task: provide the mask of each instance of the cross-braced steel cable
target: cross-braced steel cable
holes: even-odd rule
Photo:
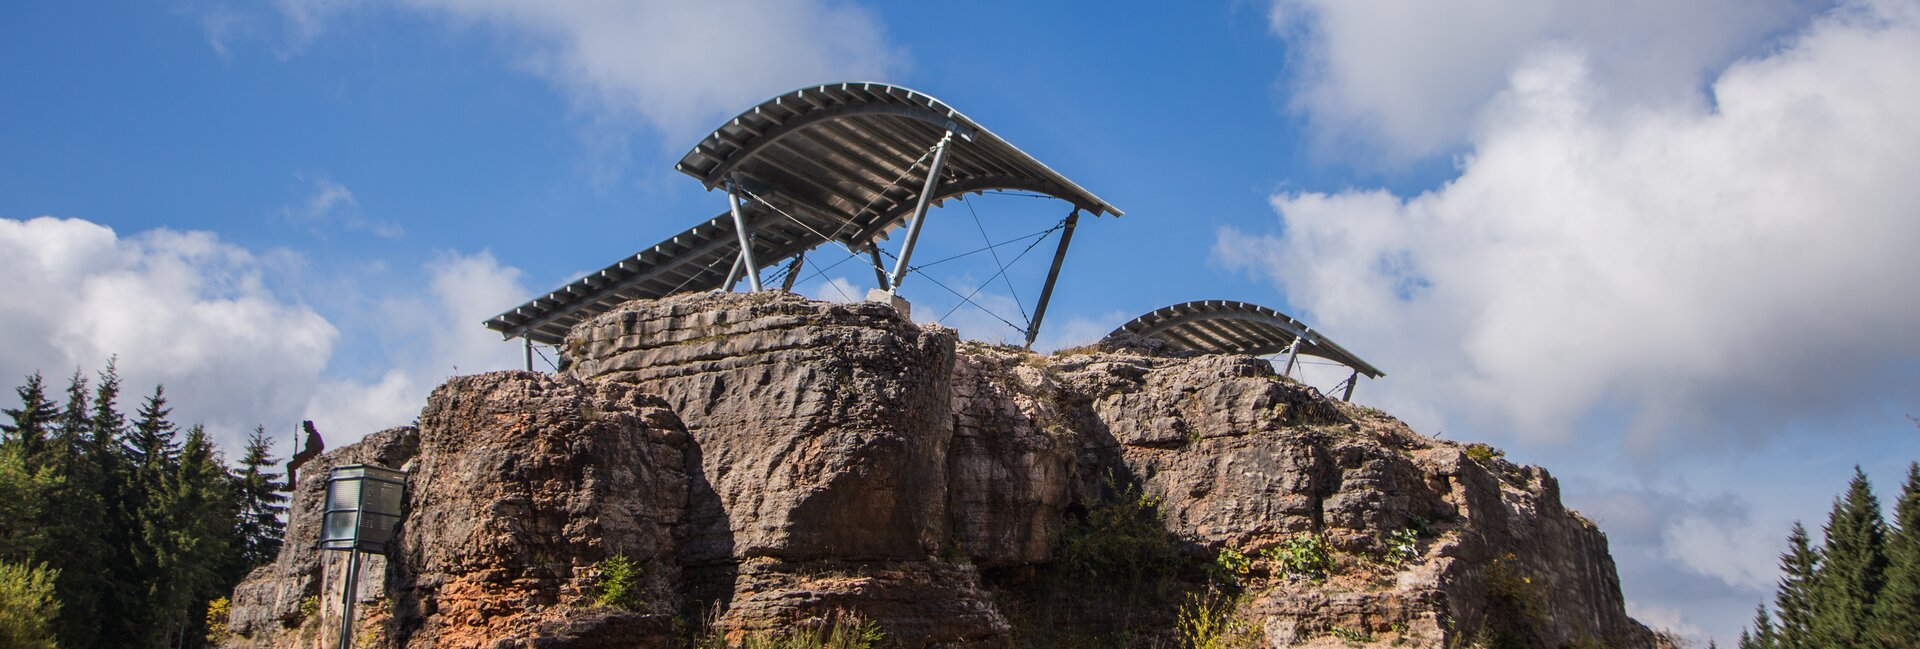
[[[958,198],[968,209],[984,242],[989,244],[988,252],[992,255],[995,263],[999,268],[998,274],[1007,288],[1016,304],[1016,308],[1020,311],[1023,320],[1031,322],[1031,318],[1025,310],[1023,304],[1006,271],[1008,268],[1008,264],[1003,264],[992,246],[992,242],[971,202],[967,200],[966,196],[962,195]]]

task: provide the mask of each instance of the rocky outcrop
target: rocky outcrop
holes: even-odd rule
[[[254,571],[238,586],[231,598],[229,629],[233,634],[231,646],[252,647],[329,647],[332,636],[321,626],[324,618],[338,619],[346,563],[342,552],[323,552],[317,548],[326,483],[332,467],[359,464],[402,468],[415,456],[419,443],[418,430],[404,426],[372,434],[354,444],[321,454],[305,464],[291,490],[284,544],[275,561]],[[380,556],[364,556],[360,574],[373,577],[359,579],[358,600],[369,603],[380,601],[384,593],[380,577],[386,565]]]
[[[957,340],[950,330],[914,325],[886,305],[821,303],[771,291],[757,294],[694,294],[630,303],[576,328],[566,344],[571,368],[557,377],[514,371],[454,379],[435,392],[421,418],[404,529],[386,569],[377,642],[408,647],[678,647],[696,633],[729,638],[853,618],[872,623],[900,646],[1161,645],[1179,640],[1175,621],[1201,614],[1231,617],[1233,633],[1258,646],[1457,646],[1480,640],[1543,647],[1653,647],[1653,634],[1626,616],[1604,534],[1559,503],[1556,482],[1544,471],[1419,435],[1386,414],[1334,401],[1249,357],[1165,355],[1144,343],[1043,355]],[[257,573],[235,594],[235,629],[258,640],[285,623],[288,600],[313,591],[310,554],[290,544],[278,563]],[[603,606],[608,556],[632,559],[631,602]],[[302,483],[290,535],[311,534],[317,488]]]
[[[934,560],[948,539],[946,461],[953,428],[948,374],[956,338],[947,330],[920,328],[881,303],[816,303],[778,292],[752,295],[700,294],[625,305],[577,328],[568,343],[573,373],[596,383],[623,384],[661,395],[686,424],[698,454],[682,559],[693,609],[713,611],[718,628],[745,631],[782,627],[799,620],[824,619],[851,607],[883,624],[891,636],[916,644],[949,644],[1005,637],[1006,625],[987,602],[974,573]]]
[[[660,399],[620,383],[593,383],[526,372],[500,372],[454,379],[434,392],[420,420],[420,454],[410,474],[406,524],[394,545],[390,580],[395,601],[394,632],[412,644],[445,648],[533,646],[534,639],[566,634],[577,644],[621,640],[617,646],[669,646],[679,605],[675,531],[684,522],[688,488],[687,460],[690,442],[681,422]],[[619,554],[634,566],[632,610],[594,610],[604,560]]]

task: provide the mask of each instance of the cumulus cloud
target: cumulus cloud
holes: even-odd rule
[[[300,290],[287,275],[305,265],[297,255],[283,251],[252,252],[209,233],[159,229],[127,237],[86,220],[43,217],[25,221],[0,219],[0,275],[10,279],[0,297],[0,373],[13,386],[37,370],[58,387],[77,368],[89,376],[115,357],[125,387],[122,408],[130,411],[154,385],[164,384],[178,424],[203,423],[232,450],[257,423],[278,433],[302,418],[314,419],[334,447],[373,431],[413,421],[430,390],[449,376],[520,366],[520,350],[478,325],[501,306],[520,302],[527,294],[516,269],[500,266],[489,254],[444,254],[425,264],[425,288],[401,275],[327,286],[328,291],[362,291],[354,286],[376,287],[358,297],[370,307],[326,316],[298,297]],[[358,378],[335,357],[350,336],[352,345],[374,348],[375,375]]]
[[[696,133],[745,106],[806,84],[850,80],[884,80],[904,69],[905,52],[891,43],[883,24],[871,11],[846,0],[722,0],[707,2],[600,0],[406,0],[402,5],[460,26],[492,31],[522,67],[555,83],[600,125],[614,127],[597,134],[618,142],[632,125],[644,125],[678,136]],[[299,52],[345,17],[387,7],[362,0],[273,0],[270,10],[218,0],[202,0],[195,5],[211,45],[224,54],[236,39],[266,40],[282,57]]]
[[[384,370],[376,379],[335,379],[322,381],[305,406],[305,418],[314,420],[321,431],[337,431],[351,438],[414,421],[432,389],[453,376],[524,367],[522,347],[502,342],[499,335],[478,325],[507,305],[521,303],[530,292],[522,286],[518,269],[502,266],[488,253],[465,255],[448,253],[427,263],[427,291],[387,296],[378,300],[378,307],[363,316],[378,318]]]
[[[777,93],[810,83],[856,79],[882,79],[899,70],[902,55],[888,41],[883,25],[867,9],[834,0],[724,0],[709,2],[574,0],[530,3],[507,0],[411,0],[414,5],[434,10],[457,20],[496,26],[523,48],[527,66],[564,86],[584,105],[619,115],[636,115],[667,132],[682,133],[709,126],[708,122]]]
[[[1712,80],[1709,102],[1636,104],[1634,110],[1603,110],[1619,97],[1618,83],[1596,73],[1592,57],[1577,50],[1545,51],[1518,63],[1497,95],[1477,112],[1480,128],[1455,180],[1414,197],[1367,190],[1286,193],[1272,198],[1282,226],[1270,234],[1223,230],[1215,248],[1229,264],[1269,277],[1314,318],[1394,375],[1380,387],[1383,400],[1436,424],[1480,413],[1485,428],[1556,439],[1605,405],[1646,447],[1665,434],[1779,430],[1795,422],[1849,412],[1910,389],[1920,350],[1920,303],[1911,299],[1911,278],[1920,277],[1920,219],[1912,218],[1920,190],[1908,177],[1920,157],[1920,21],[1911,2],[1863,2],[1823,15],[1771,54],[1734,63]]]
[[[1765,46],[1777,33],[1829,3],[1818,0],[1730,0],[1585,2],[1580,0],[1497,0],[1477,2],[1404,2],[1389,0],[1274,0],[1268,17],[1275,32],[1289,39],[1296,69],[1291,103],[1320,128],[1338,138],[1373,145],[1371,151],[1404,157],[1429,154],[1461,145],[1481,107],[1529,57],[1544,51],[1572,51],[1589,61],[1589,74],[1613,90],[1604,108],[1652,103],[1697,104],[1699,87],[1715,69]]]
[[[8,290],[0,293],[0,345],[0,376],[12,382],[38,370],[59,386],[75,368],[91,374],[117,355],[130,411],[140,394],[165,383],[179,422],[202,422],[231,437],[255,424],[286,419],[300,411],[338,339],[335,326],[306,305],[275,294],[266,287],[269,269],[298,262],[279,252],[257,254],[224,242],[210,233],[156,230],[129,237],[85,220],[41,217],[26,221],[0,219],[0,276],[8,277]]]

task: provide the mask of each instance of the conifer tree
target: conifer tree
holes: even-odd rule
[[[27,383],[15,390],[22,404],[20,408],[0,410],[12,419],[12,425],[0,424],[0,432],[5,432],[3,443],[20,446],[22,458],[30,469],[36,469],[49,459],[49,449],[52,430],[58,415],[56,404],[47,399],[41,375],[37,371],[27,378]]]
[[[1795,521],[1788,537],[1788,551],[1781,555],[1781,568],[1783,575],[1776,593],[1775,610],[1778,618],[1776,646],[1780,649],[1813,649],[1817,646],[1814,642],[1812,632],[1814,613],[1814,584],[1821,562],[1820,554],[1811,544],[1807,531],[1799,521]]]
[[[1749,630],[1743,628],[1740,633],[1737,642],[1738,649],[1759,649],[1759,645],[1756,644]]]
[[[1753,632],[1749,640],[1745,629],[1742,633],[1743,638],[1741,646],[1746,649],[1772,649],[1776,646],[1778,641],[1775,629],[1766,607],[1762,604],[1757,606],[1754,621]]]
[[[253,568],[272,561],[277,555],[284,537],[284,523],[279,518],[286,509],[286,486],[280,480],[281,474],[273,470],[278,460],[271,455],[272,443],[262,426],[257,426],[249,439],[235,479],[240,511],[237,532],[240,543],[239,560],[234,578],[238,579]]]
[[[152,559],[147,586],[148,642],[169,646],[204,635],[196,632],[204,621],[205,605],[228,586],[226,576],[234,560],[234,524],[239,512],[232,496],[230,477],[201,426],[189,428],[186,439],[161,482],[159,490],[151,494],[142,517],[142,546]]]
[[[70,477],[69,488],[82,491],[97,492],[97,485],[79,479],[94,472],[85,470],[82,464],[89,461],[92,430],[89,408],[89,394],[87,380],[80,371],[76,368],[66,390],[66,402],[61,408],[53,423],[55,446],[62,451],[62,472]]]
[[[51,540],[46,528],[49,499],[61,479],[53,466],[49,466],[51,441],[49,433],[57,415],[57,406],[46,399],[41,375],[36,372],[28,377],[26,384],[15,390],[23,405],[17,409],[3,409],[13,424],[0,426],[0,485],[0,559],[25,562],[44,552]]]
[[[15,415],[17,429],[29,429],[22,420],[33,419],[43,444],[31,463],[33,475],[29,494],[0,495],[0,500],[18,503],[27,498],[36,512],[24,525],[33,532],[30,546],[37,548],[24,554],[2,552],[14,560],[43,564],[52,577],[56,600],[61,603],[53,623],[61,647],[80,649],[96,646],[98,624],[96,603],[113,588],[113,581],[105,573],[105,544],[100,537],[111,530],[112,522],[101,514],[99,480],[87,455],[92,428],[87,382],[77,369],[67,389],[67,402],[63,407],[46,398],[46,386],[37,374],[15,391],[22,397],[22,406]],[[0,518],[16,517],[27,508],[17,507]],[[16,525],[0,520],[0,530]]]
[[[32,468],[26,460],[23,447],[18,444],[0,444],[0,561],[24,563],[46,554],[51,547],[51,539],[43,526],[48,507],[48,496],[59,484],[51,467]]]
[[[105,369],[99,372],[92,399],[87,450],[92,470],[100,479],[99,496],[103,511],[101,540],[104,544],[102,560],[92,570],[101,573],[108,585],[97,604],[99,615],[93,619],[95,647],[124,647],[128,639],[139,637],[145,626],[141,618],[146,592],[137,585],[145,583],[136,565],[139,555],[138,543],[137,506],[132,500],[137,494],[123,444],[128,432],[125,416],[117,409],[121,386],[117,371],[117,359],[110,359]]]
[[[1825,530],[1825,541],[1820,569],[1814,584],[1814,639],[1822,647],[1863,647],[1873,618],[1874,602],[1883,584],[1887,561],[1884,553],[1885,531],[1880,505],[1865,474],[1856,466],[1854,476],[1845,495],[1836,500]]]
[[[1873,637],[1876,646],[1888,649],[1920,647],[1920,463],[1912,463],[1904,486],[1895,504],[1895,526],[1888,536],[1886,544],[1888,563],[1884,584],[1875,603]]]
[[[57,592],[61,605],[56,625],[61,648],[82,649],[99,646],[100,603],[111,595],[115,584],[107,567],[111,565],[110,540],[114,525],[103,500],[109,477],[102,475],[97,456],[107,452],[107,448],[96,451],[88,381],[78,369],[70,378],[65,401],[54,423],[54,449],[59,455],[59,473],[65,478],[62,488],[54,493],[47,532],[60,551],[43,558],[58,573]]]
[[[129,570],[123,577],[123,615],[138,633],[143,645],[163,645],[171,606],[175,603],[172,569],[181,561],[183,539],[177,538],[182,532],[175,496],[179,452],[175,426],[168,418],[171,412],[161,386],[156,386],[153,393],[143,401],[119,448],[129,473],[123,497],[131,517],[126,521],[130,553]]]
[[[135,474],[142,480],[156,480],[170,470],[176,461],[179,450],[175,427],[168,419],[171,413],[164,394],[164,386],[156,386],[152,395],[147,398],[137,412],[135,422],[128,434],[125,449],[128,461],[134,468]]]

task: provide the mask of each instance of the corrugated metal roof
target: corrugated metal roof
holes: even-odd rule
[[[848,244],[863,245],[873,232],[893,227],[912,210],[915,194],[924,182],[926,155],[949,129],[953,134],[937,199],[990,189],[1011,189],[1038,192],[1063,199],[1094,215],[1123,213],[934,97],[903,87],[879,83],[836,83],[800,89],[772,98],[717,128],[685,155],[675,168],[715,189],[733,174],[774,189],[839,221],[853,224]]]
[[[1107,340],[1125,334],[1160,340],[1176,350],[1206,353],[1264,356],[1285,352],[1296,340],[1300,341],[1299,353],[1339,362],[1371,378],[1383,377],[1384,373],[1297,320],[1269,308],[1239,301],[1209,300],[1182,303],[1161,308],[1130,321],[1107,335]]]
[[[686,154],[676,167],[712,189],[738,177],[747,219],[754,238],[754,259],[763,269],[795,254],[834,241],[861,250],[905,222],[925,181],[931,149],[949,130],[954,133],[933,198],[934,205],[958,195],[993,190],[1020,190],[1058,197],[1089,213],[1119,215],[1123,213],[938,100],[908,88],[878,83],[838,83],[795,90],[762,103],[719,127]],[[571,327],[628,300],[720,288],[740,250],[729,213],[722,214],[641,252],[486,321],[485,326],[509,337],[523,336],[543,344],[559,344]]]

